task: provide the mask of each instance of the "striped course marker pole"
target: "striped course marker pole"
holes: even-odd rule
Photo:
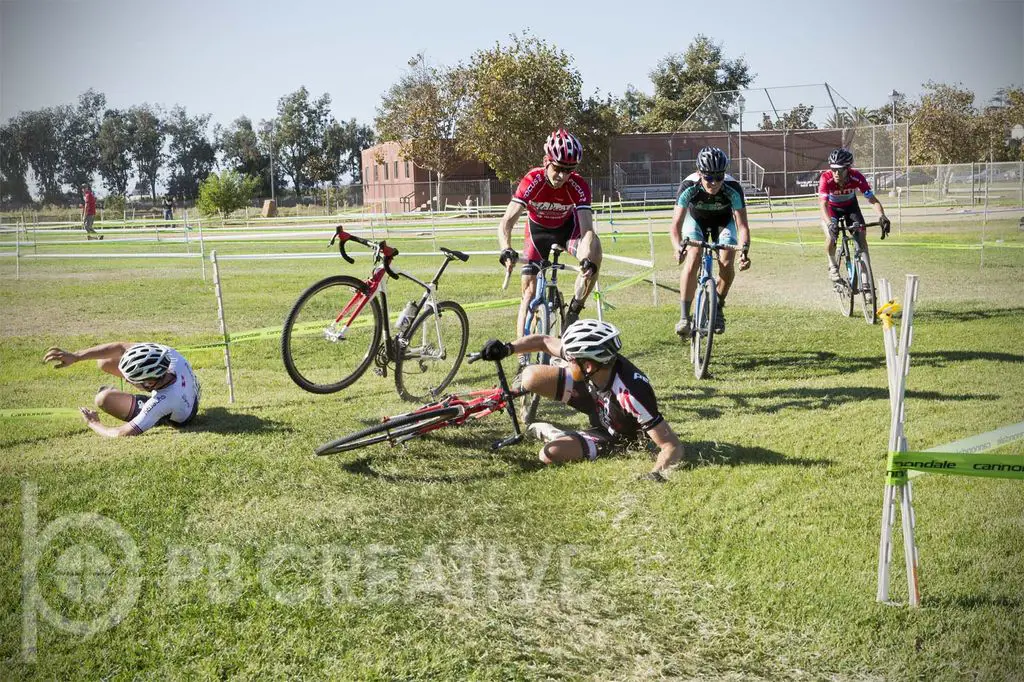
[[[913,309],[917,290],[917,276],[908,274],[903,310],[892,300],[889,282],[881,279],[879,290],[884,300],[890,300],[877,311],[882,321],[890,393],[891,423],[879,551],[877,601],[889,604],[890,572],[892,557],[892,535],[898,501],[902,518],[909,607],[920,607],[919,560],[914,534],[916,522],[912,504],[911,478],[927,473],[1024,480],[1024,457],[1012,455],[983,455],[979,454],[1024,437],[1024,422],[1001,428],[923,451],[908,451],[905,430],[904,398],[909,365],[909,349],[912,338]],[[898,345],[896,339],[895,320],[903,313]]]

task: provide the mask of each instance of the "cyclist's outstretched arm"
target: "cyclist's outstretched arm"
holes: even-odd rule
[[[498,241],[500,250],[511,248],[511,237],[512,231],[516,223],[524,208],[523,205],[515,201],[510,201],[503,216],[500,221],[498,229]]]
[[[521,337],[511,342],[512,352],[518,354],[526,353],[543,352],[554,357],[561,357],[562,349],[562,342],[559,338],[551,336],[538,334],[533,334]]]
[[[653,442],[660,449],[651,473],[663,472],[682,461],[684,453],[683,445],[667,421],[661,421],[658,425],[646,432]]]
[[[675,253],[678,253],[681,248],[682,242],[682,226],[687,213],[687,208],[677,204],[674,209],[672,220],[670,227],[670,237],[673,247]]]

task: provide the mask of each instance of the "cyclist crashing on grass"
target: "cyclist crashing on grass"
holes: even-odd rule
[[[522,298],[517,318],[516,335],[523,336],[530,301],[535,296],[537,275],[542,261],[548,259],[552,246],[558,244],[579,259],[581,272],[575,281],[574,295],[568,306],[565,321],[566,327],[576,320],[596,282],[602,258],[600,241],[593,228],[590,187],[575,170],[582,158],[582,146],[575,136],[562,128],[551,133],[544,145],[544,164],[530,170],[521,180],[499,224],[498,240],[501,251],[499,262],[510,272],[521,257],[525,262],[521,270]],[[511,231],[525,208],[528,214],[522,256],[511,247]],[[520,355],[520,365],[526,365],[526,355]]]
[[[683,180],[671,223],[670,236],[677,261],[683,263],[680,279],[680,319],[674,331],[685,340],[689,339],[691,328],[690,310],[697,285],[700,249],[688,249],[683,257],[682,243],[684,238],[699,241],[709,240],[734,246],[741,243],[740,270],[746,270],[750,265],[748,254],[750,238],[742,186],[726,173],[730,161],[723,151],[716,147],[703,147],[697,155],[697,171]],[[715,320],[715,333],[723,333],[726,327],[723,309],[727,295],[735,276],[734,251],[723,250],[718,253],[719,274],[718,281],[718,308]]]
[[[165,424],[178,427],[188,424],[197,414],[200,398],[200,386],[188,361],[177,351],[165,345],[150,343],[111,342],[75,352],[70,352],[57,347],[48,348],[43,359],[45,363],[54,363],[54,369],[65,368],[80,361],[95,360],[99,369],[121,379],[146,392],[146,395],[128,393],[109,386],[101,386],[94,399],[95,404],[99,409],[125,423],[117,427],[110,427],[102,424],[96,411],[81,406],[80,411],[87,426],[100,435],[108,437],[121,437],[138,435],[155,426]]]
[[[830,168],[822,173],[819,182],[819,196],[822,225],[826,238],[826,250],[830,279],[837,283],[842,281],[836,261],[836,246],[838,235],[839,219],[846,217],[851,224],[864,226],[864,219],[857,201],[856,191],[861,191],[878,213],[882,240],[886,237],[890,230],[890,222],[885,213],[882,205],[875,196],[870,185],[862,173],[852,168],[854,156],[847,148],[837,148],[831,152],[828,161]],[[865,231],[863,227],[852,231],[857,243],[870,261]]]
[[[532,365],[525,368],[522,377],[522,388],[544,397],[562,402],[589,417],[591,428],[580,431],[564,430],[545,422],[534,422],[527,429],[544,443],[539,456],[543,463],[552,464],[595,459],[635,442],[645,433],[659,450],[653,468],[644,478],[664,482],[666,472],[681,461],[684,453],[680,440],[659,412],[654,391],[647,376],[620,353],[622,346],[619,330],[609,323],[592,319],[581,319],[568,326],[561,338],[544,335],[528,335],[508,344],[491,338],[481,350],[482,359],[499,361],[514,353],[544,352],[564,359],[566,366]]]

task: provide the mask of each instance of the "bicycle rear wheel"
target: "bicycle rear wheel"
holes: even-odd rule
[[[396,352],[395,367],[395,382],[399,395],[405,400],[420,403],[436,400],[441,392],[450,384],[459,369],[467,348],[469,329],[468,317],[463,308],[453,301],[443,301],[437,304],[436,312],[431,306],[415,320],[406,337],[409,343],[403,348]]]
[[[697,379],[705,378],[711,357],[717,311],[717,291],[714,279],[706,279],[702,284],[697,296],[693,335],[691,341],[691,352],[694,368],[694,374]]]
[[[382,422],[322,445],[314,452],[319,456],[335,454],[387,441],[395,442],[404,441],[424,434],[433,427],[456,417],[461,413],[459,408],[440,405],[420,411],[387,418]]]
[[[870,261],[866,253],[861,252],[856,255],[859,277],[859,287],[862,300],[862,308],[865,319],[868,324],[875,324],[876,320],[876,315],[877,303],[875,282],[873,276]]]
[[[849,259],[848,252],[842,247],[837,250],[836,261],[840,275],[844,279],[840,282],[834,282],[833,285],[838,301],[840,309],[844,316],[852,316],[855,294],[855,272]]]
[[[317,282],[303,292],[286,317],[281,336],[282,357],[288,374],[297,385],[309,392],[323,394],[336,392],[350,385],[364,373],[372,361],[380,343],[383,317],[377,298],[365,301],[369,289],[364,282],[349,276],[333,276]],[[346,329],[341,329],[359,304],[364,308]],[[351,304],[352,309],[338,322],[338,316]]]

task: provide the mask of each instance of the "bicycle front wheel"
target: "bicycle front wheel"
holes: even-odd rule
[[[533,324],[528,326],[533,329],[526,329],[525,334],[539,334],[546,335],[551,333],[552,316],[547,301],[535,308],[533,315]],[[524,424],[529,424],[534,421],[539,406],[540,396],[529,391],[521,397],[520,413]],[[531,357],[531,362],[540,365],[550,365],[550,356],[545,353],[538,353]]]
[[[844,248],[837,249],[836,262],[842,281],[833,283],[840,310],[847,317],[852,316],[855,294],[855,274],[847,252]]]
[[[697,379],[702,379],[706,376],[711,357],[717,311],[717,291],[714,280],[708,279],[703,282],[697,297],[693,335],[691,341],[691,352],[694,368],[694,374]]]
[[[395,381],[399,395],[405,400],[421,403],[434,401],[454,378],[464,357],[468,343],[469,325],[468,316],[462,307],[453,301],[441,301],[435,309],[430,307],[416,319],[405,337],[406,345],[396,350],[395,367]]]
[[[860,290],[863,312],[865,320],[868,324],[875,324],[876,320],[877,299],[876,294],[876,288],[870,261],[866,253],[860,252],[856,257],[858,266]]]
[[[382,422],[322,445],[315,451],[316,455],[331,455],[387,441],[394,442],[403,442],[425,434],[460,414],[459,407],[448,407],[440,405],[419,411],[387,418]]]
[[[349,276],[333,276],[316,283],[303,292],[286,317],[281,338],[282,357],[288,374],[297,385],[309,392],[323,394],[336,392],[350,385],[364,373],[374,358],[381,340],[383,316],[377,299],[367,300],[368,288],[364,282]],[[351,316],[361,307],[359,314],[352,320]]]

